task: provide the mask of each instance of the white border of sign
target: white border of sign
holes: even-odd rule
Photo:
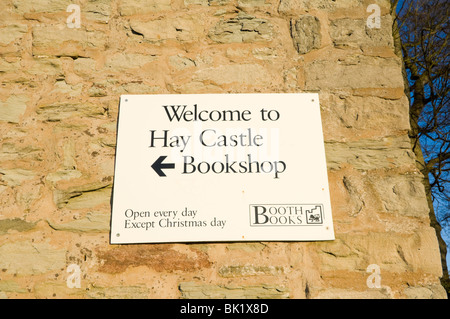
[[[294,93],[256,94],[122,95],[120,100],[110,238],[112,244],[182,242],[268,241],[301,241],[334,240],[334,234],[318,93]]]

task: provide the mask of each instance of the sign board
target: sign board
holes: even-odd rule
[[[333,240],[334,236],[318,94],[283,93],[279,94],[201,94],[173,95],[121,95],[119,112],[110,240],[112,244],[178,242],[265,241],[296,241]]]

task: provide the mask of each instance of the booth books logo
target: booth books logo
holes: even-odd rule
[[[250,226],[298,226],[319,225],[323,224],[324,209],[322,204],[249,204],[250,220]]]

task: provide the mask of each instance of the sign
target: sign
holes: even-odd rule
[[[231,241],[278,241],[333,240],[334,236],[318,94],[201,94],[175,95],[121,95],[119,111],[110,243],[212,242]]]

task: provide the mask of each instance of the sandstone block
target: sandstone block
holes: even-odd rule
[[[321,291],[316,295],[315,294],[314,299],[391,299],[391,297],[388,290],[383,288],[379,289],[368,289],[364,291],[360,291],[352,289],[333,288],[329,288]]]
[[[87,30],[75,28],[71,29],[64,26],[35,26],[32,31],[33,39],[32,47],[33,55],[68,56],[73,57],[85,57],[90,56],[93,52],[97,51],[101,52],[105,50],[105,46],[107,42],[106,36],[102,31],[96,30]]]
[[[22,115],[24,114],[27,107],[27,103],[29,100],[28,96],[21,94],[17,95],[10,95],[4,102],[0,100],[0,121],[4,121],[12,123],[19,123]]]
[[[273,33],[273,28],[267,20],[251,16],[240,12],[237,17],[226,20],[219,21],[210,31],[208,35],[211,40],[220,43],[242,43],[261,41],[268,41],[272,39]]]
[[[201,269],[204,270],[210,268],[211,264],[206,254],[200,251],[194,251],[185,246],[181,247],[167,244],[159,245],[143,245],[121,246],[114,249],[103,250],[99,251],[97,255],[102,262],[101,266],[99,270],[106,273],[117,273],[124,272],[128,267],[145,266],[158,272],[167,273],[178,271],[189,272],[197,272]]]
[[[415,168],[415,157],[411,149],[410,141],[407,135],[403,135],[398,137],[388,137],[378,140],[362,140],[346,143],[330,142],[326,142],[325,146],[328,169],[340,169],[345,164],[351,164],[355,169],[362,170],[367,170],[385,168],[404,167]]]
[[[307,90],[321,90],[343,88],[350,88],[354,89],[365,88],[396,88],[403,87],[403,80],[400,61],[394,58],[381,58],[360,56],[348,56],[347,58],[336,61],[328,60],[317,60],[305,66],[305,86]]]
[[[409,118],[409,104],[406,96],[396,100],[370,96],[365,97],[357,96],[345,96],[337,94],[328,94],[324,92],[320,94],[320,102],[322,113],[322,118],[323,126],[329,128],[323,132],[325,141],[350,141],[360,139],[381,137],[394,135],[408,131],[410,127]]]
[[[22,232],[30,230],[34,228],[36,223],[28,222],[22,219],[18,218],[13,218],[15,219],[6,219],[0,220],[0,235],[3,234],[7,233],[9,230],[13,230],[17,231]]]
[[[105,112],[104,108],[100,105],[91,103],[63,102],[52,104],[44,104],[40,106],[37,112],[43,121],[47,121],[52,122],[59,121],[70,118],[85,117],[100,117],[104,116]]]
[[[21,24],[11,24],[13,25],[3,26],[5,27],[0,27],[0,45],[7,45],[14,41],[18,40],[19,39],[24,36],[24,35],[28,30],[28,29],[27,25]]]
[[[143,66],[158,59],[155,55],[148,55],[128,53],[118,53],[111,56],[106,56],[105,68],[115,72],[123,72],[129,70],[145,67]]]
[[[422,272],[436,276],[441,276],[442,270],[440,266],[440,256],[435,232],[433,228],[429,227],[420,230],[413,234],[376,233],[374,232],[362,235],[352,234],[340,234],[335,242],[326,242],[318,244],[321,250],[320,256],[321,260],[321,268],[326,271],[341,270],[355,271],[356,270],[364,270],[371,264],[377,264],[381,270],[381,275],[385,272],[394,272],[403,273],[406,269],[413,272]]]
[[[36,175],[36,173],[30,170],[22,169],[20,168],[4,169],[0,167],[0,179],[4,181],[9,186],[19,186],[25,181],[33,179]]]
[[[97,299],[148,299],[149,290],[146,286],[142,284],[143,285],[126,286],[106,287],[102,287],[94,286],[90,288],[86,295],[88,298]]]
[[[443,286],[441,285],[428,285],[426,286],[408,287],[404,289],[403,294],[409,299],[447,299],[447,294]]]
[[[77,209],[90,208],[98,205],[110,203],[112,184],[96,183],[84,185],[71,187],[65,190],[58,189],[54,191],[54,201],[56,205],[60,208],[65,207],[69,209]]]
[[[23,241],[21,242],[6,243],[0,246],[0,269],[4,269],[7,274],[28,275],[35,275],[59,270],[65,267],[66,261],[66,249],[58,249],[47,243],[32,243],[28,241]]]
[[[146,14],[154,12],[158,12],[172,9],[171,8],[171,4],[172,0],[121,0],[118,6],[119,11],[120,15],[125,16],[140,14]]]
[[[351,7],[358,1],[354,0],[348,0],[336,2],[329,1],[325,0],[314,0],[310,1],[306,0],[281,0],[278,9],[279,12],[282,13],[294,14],[300,11],[306,11],[312,9],[319,9],[332,10],[338,7]]]
[[[246,265],[241,266],[224,266],[219,269],[219,274],[223,277],[243,277],[252,276],[267,275],[276,276],[284,273],[284,268],[281,266],[268,266]]]
[[[44,0],[36,1],[16,0],[12,1],[15,11],[22,14],[27,13],[39,13],[43,12],[50,13],[61,12],[65,12],[67,7],[73,2],[70,0]]]
[[[242,7],[259,7],[266,6],[270,5],[270,2],[268,2],[265,0],[238,0],[238,5]]]
[[[170,40],[186,43],[190,43],[198,41],[202,37],[204,33],[202,25],[193,17],[180,17],[176,19],[162,19],[146,21],[130,20],[130,27],[133,32],[142,36],[145,41],[152,43],[161,43]]]
[[[104,23],[108,23],[112,13],[111,2],[110,0],[91,0],[80,8],[83,14],[86,19]]]
[[[194,67],[196,64],[194,60],[182,56],[176,55],[169,57],[169,62],[171,66],[178,70],[183,70],[187,68]]]
[[[382,177],[371,177],[370,181],[374,188],[375,195],[379,198],[383,205],[383,210],[389,213],[399,214],[405,216],[428,218],[429,210],[424,187],[422,175],[417,175],[411,174],[409,175],[392,176]]]
[[[293,38],[294,46],[299,54],[304,54],[316,49],[320,48],[321,42],[320,26],[320,22],[318,18],[313,16],[307,15],[303,15],[295,20],[291,20],[290,24],[291,36]]]
[[[38,161],[42,160],[41,154],[43,150],[32,145],[23,146],[13,143],[4,142],[0,147],[0,161],[14,160],[18,160],[23,159],[34,161]]]
[[[334,45],[343,48],[347,47],[356,48],[368,46],[382,46],[393,47],[392,27],[392,19],[390,15],[381,17],[381,28],[369,28],[366,24],[366,20],[362,19],[357,20],[346,18],[334,20],[330,21],[330,35]]]
[[[110,228],[110,214],[106,214],[101,212],[90,212],[83,218],[68,222],[64,223],[57,223],[50,221],[48,221],[49,224],[53,229],[63,231],[78,232],[85,233],[87,232],[92,233],[105,232],[109,232]]]
[[[0,292],[15,293],[26,293],[27,291],[27,290],[21,287],[17,282],[10,280],[4,280],[0,281]]]
[[[284,299],[289,297],[289,293],[287,289],[283,287],[262,284],[256,285],[242,286],[220,285],[209,285],[190,282],[183,282],[179,284],[179,288],[182,298],[191,299],[266,299]]]
[[[218,85],[231,84],[235,83],[239,84],[254,85],[269,85],[272,75],[263,67],[257,64],[233,64],[231,65],[224,65],[217,67],[209,68],[197,71],[194,75],[194,79],[198,81],[208,81]]]

